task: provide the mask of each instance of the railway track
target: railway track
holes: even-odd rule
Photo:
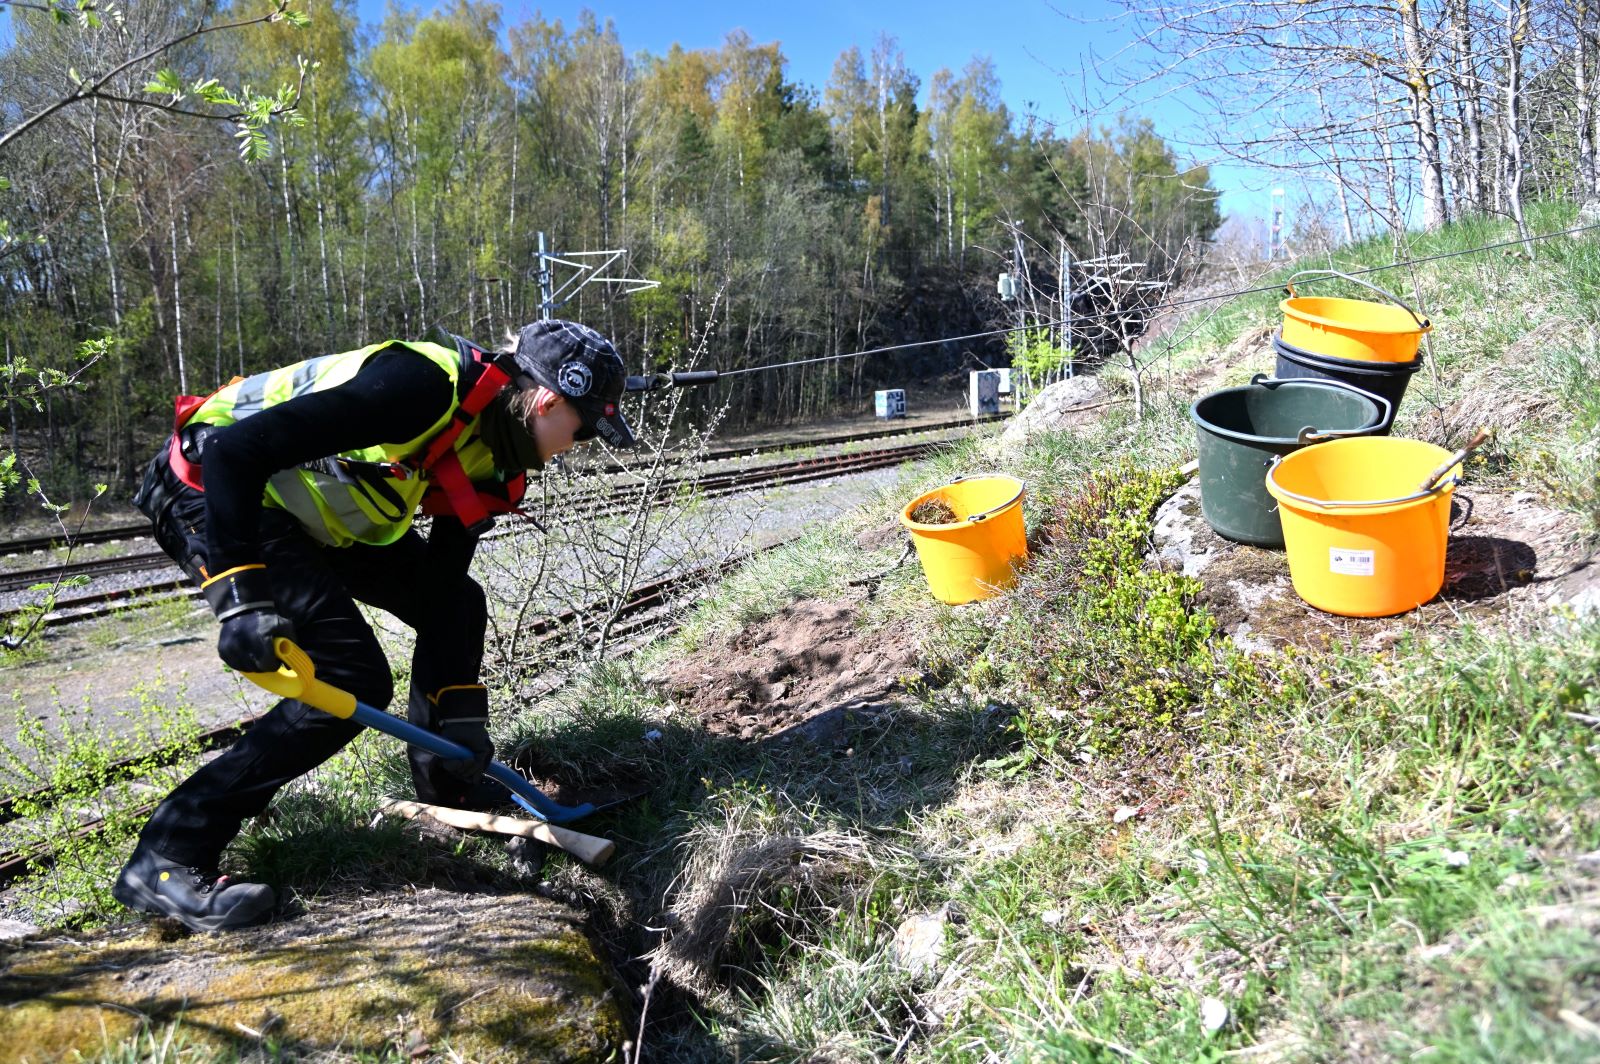
[[[71,535],[56,534],[0,541],[0,557],[25,554],[70,546],[74,547],[150,536],[150,526],[147,521],[134,524],[120,525],[91,530],[82,530]]]
[[[608,600],[590,603],[579,609],[565,609],[541,618],[529,626],[537,648],[546,648],[558,641],[571,626],[585,618],[611,616],[610,635],[615,642],[637,646],[642,637],[656,637],[676,627],[670,608],[675,599],[725,574],[751,558],[782,545],[778,543],[683,573],[662,577],[635,588],[620,604]],[[0,888],[28,873],[43,870],[53,862],[55,846],[24,851],[14,850],[0,851]],[[143,771],[172,764],[179,756],[176,750],[170,753],[142,754],[119,761],[109,767],[109,778],[114,782],[137,780]],[[56,803],[58,791],[48,787],[0,799],[0,825],[18,819],[20,806],[48,806]],[[233,743],[260,715],[255,715],[205,731],[196,739],[202,752],[216,751]],[[104,818],[89,815],[72,833],[71,838],[82,838],[100,829]],[[565,676],[545,685],[537,697],[546,697],[565,683]],[[155,801],[133,809],[137,815],[154,810]]]
[[[164,552],[154,551],[83,562],[75,562],[59,566],[48,566],[0,574],[0,592],[25,590],[37,584],[53,582],[57,579],[75,576],[103,576],[169,566],[172,562]]]
[[[800,441],[787,441],[720,448],[706,452],[699,460],[710,463],[798,449],[814,449],[972,427],[973,419],[962,419],[935,424],[877,429]],[[0,557],[27,554],[70,546],[74,547],[148,537],[151,532],[148,523],[139,522],[77,532],[67,536],[62,533],[0,541]],[[1004,420],[1009,414],[980,419],[979,424]],[[625,472],[624,466],[607,466],[604,471],[610,473]],[[11,573],[0,579],[10,580]]]
[[[896,447],[843,455],[809,457],[727,472],[668,479],[655,485],[621,485],[578,503],[563,515],[564,520],[590,520],[624,514],[640,506],[647,490],[655,497],[667,497],[686,488],[698,491],[702,497],[711,498],[828,479],[896,466],[931,454],[944,444],[937,442],[920,442]],[[143,552],[135,555],[0,574],[0,593],[20,590],[70,576],[100,576],[159,569],[171,574],[158,582],[57,600],[41,624],[49,628],[103,616],[139,597],[155,600],[193,592],[163,552]],[[526,528],[520,523],[504,522],[485,538],[523,534]],[[9,618],[9,613],[0,613],[0,626]]]

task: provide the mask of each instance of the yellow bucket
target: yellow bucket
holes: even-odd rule
[[[1351,437],[1297,450],[1273,463],[1266,475],[1266,489],[1278,502],[1293,587],[1302,599],[1318,609],[1343,616],[1381,617],[1405,612],[1433,599],[1443,586],[1450,514],[1450,500],[1462,469],[1458,462],[1427,491],[1421,487],[1452,453],[1427,442],[1393,437]]]
[[[1431,329],[1431,322],[1390,292],[1346,274],[1330,270],[1309,270],[1295,273],[1286,285],[1290,298],[1281,301],[1283,342],[1312,354],[1358,361],[1404,363],[1415,361],[1421,336]],[[1382,294],[1392,305],[1346,298],[1298,296],[1292,279],[1306,275],[1325,275],[1343,278]]]
[[[1015,582],[1015,565],[1026,561],[1028,554],[1022,508],[1025,486],[1021,480],[1003,474],[961,479],[920,495],[903,508],[900,521],[909,530],[931,590],[936,598],[951,605],[989,598]],[[953,511],[957,520],[948,524],[932,524],[914,521],[910,514],[924,503],[940,500]]]

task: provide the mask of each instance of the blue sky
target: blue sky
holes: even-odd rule
[[[823,0],[804,3],[715,0],[684,4],[624,0],[560,3],[501,0],[504,25],[519,23],[538,14],[572,27],[584,8],[614,22],[625,49],[661,55],[676,42],[689,49],[716,49],[733,29],[743,29],[758,43],[780,41],[791,79],[821,91],[840,52],[855,44],[867,55],[881,32],[895,36],[909,66],[925,85],[940,67],[958,71],[975,55],[993,58],[1007,106],[1017,113],[1034,113],[1073,132],[1083,125],[1085,101],[1079,73],[1091,56],[1110,57],[1123,46],[1127,31],[1114,17],[1116,8],[1100,0],[1057,6],[1038,0],[999,4],[879,0],[869,3]],[[1224,213],[1260,214],[1265,178],[1225,163],[1213,165],[1213,183],[1224,190]],[[1145,111],[1164,135],[1178,138],[1194,117],[1180,95],[1166,98]],[[381,21],[389,0],[357,0],[361,21],[374,27]],[[426,0],[403,5],[424,12],[436,6]],[[1114,112],[1095,115],[1098,122],[1114,122]],[[1185,162],[1210,162],[1179,150]]]

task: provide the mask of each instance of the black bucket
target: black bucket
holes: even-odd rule
[[[1227,539],[1278,549],[1285,545],[1276,505],[1264,485],[1268,466],[1277,458],[1326,439],[1377,434],[1378,429],[1392,419],[1387,404],[1356,388],[1334,381],[1269,379],[1258,373],[1248,386],[1223,389],[1198,398],[1189,409],[1197,434],[1202,512],[1210,527]]]
[[[1352,360],[1316,354],[1283,342],[1280,334],[1273,334],[1273,346],[1277,357],[1274,376],[1280,379],[1304,379],[1333,381],[1348,385],[1387,402],[1390,408],[1389,417],[1373,435],[1388,435],[1411,377],[1423,366],[1422,355],[1409,362],[1397,363]]]

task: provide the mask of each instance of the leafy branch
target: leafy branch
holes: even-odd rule
[[[81,341],[78,348],[79,364],[69,370],[46,367],[34,367],[25,354],[14,354],[0,371],[0,401],[8,403],[18,402],[31,406],[36,412],[43,410],[42,398],[48,392],[64,388],[83,388],[86,383],[79,379],[102,357],[109,353],[116,340],[108,336]],[[0,496],[4,487],[0,486]]]
[[[199,79],[186,88],[171,69],[162,69],[143,91],[154,98],[120,96],[107,88],[117,76],[200,36],[280,21],[300,28],[310,24],[305,13],[289,10],[294,0],[272,0],[272,9],[252,18],[214,24],[198,19],[190,30],[154,45],[94,78],[69,70],[74,89],[0,134],[0,150],[61,109],[87,99],[104,99],[239,125],[240,155],[248,162],[265,156],[271,149],[264,132],[274,118],[299,122],[297,109],[306,72],[315,65],[299,61],[299,78],[293,86],[282,86],[272,93],[258,93],[247,85],[234,92],[212,78]],[[91,29],[104,25],[101,12],[121,26],[121,13],[97,0],[0,0],[0,6],[46,11],[59,23],[76,22]],[[190,95],[209,106],[225,110],[198,110],[180,106]]]
[[[62,571],[51,581],[33,585],[28,591],[39,594],[39,598],[27,604],[12,615],[11,631],[0,635],[0,649],[11,651],[19,650],[28,642],[54,608],[62,589],[83,585],[87,578],[80,576],[67,577],[64,569],[70,562],[78,537],[87,521],[94,501],[99,499],[109,488],[105,483],[96,484],[94,495],[73,528],[69,529],[63,515],[71,508],[67,505],[53,502],[45,493],[39,479],[30,475],[27,482],[27,492],[39,498],[44,509],[51,514],[60,529],[67,544],[67,553],[62,562]],[[15,455],[7,454],[0,458],[0,479],[17,477]]]

